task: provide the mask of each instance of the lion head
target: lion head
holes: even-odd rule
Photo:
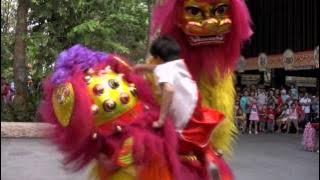
[[[182,51],[181,55],[184,59],[194,77],[197,78],[204,73],[211,74],[215,68],[223,74],[228,70],[233,70],[236,61],[239,57],[242,43],[250,37],[252,33],[250,26],[250,18],[249,13],[245,4],[242,0],[169,0],[165,1],[159,1],[154,8],[151,29],[151,36],[155,36],[157,32],[161,35],[169,35],[175,38],[180,44]]]

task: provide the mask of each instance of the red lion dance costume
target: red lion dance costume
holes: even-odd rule
[[[211,138],[212,142],[200,147],[179,139],[171,120],[167,120],[163,128],[156,130],[152,128],[152,122],[158,119],[159,113],[159,106],[150,87],[150,83],[132,71],[130,63],[124,59],[115,55],[92,51],[80,45],[75,46],[61,53],[56,63],[54,72],[44,82],[44,97],[39,110],[43,120],[54,125],[51,138],[65,157],[65,165],[75,171],[92,164],[91,178],[99,180],[114,179],[127,180],[193,180],[214,179],[229,180],[233,179],[232,172],[221,156],[220,150],[229,155],[232,137],[236,130],[232,120],[234,95],[232,71],[236,60],[240,54],[241,42],[249,38],[251,34],[249,23],[250,19],[245,4],[240,0],[172,0],[164,2],[159,2],[154,9],[152,28],[152,34],[159,33],[165,35],[170,35],[176,38],[182,48],[182,55],[193,77],[197,81],[200,92],[201,100],[200,104],[223,111],[225,117],[221,123],[219,118],[211,122],[211,126],[206,128],[196,124],[190,130],[203,130],[204,135]],[[103,160],[99,155],[105,156]]]
[[[159,0],[154,9],[151,30],[151,38],[160,35],[169,35],[175,38],[179,43],[182,49],[182,57],[187,65],[198,85],[202,99],[202,104],[207,106],[224,112],[226,118],[214,131],[212,137],[212,144],[215,149],[220,149],[228,155],[230,155],[232,151],[231,147],[232,137],[236,132],[236,128],[233,122],[234,93],[233,78],[233,71],[237,60],[239,59],[241,47],[244,41],[248,40],[252,33],[250,26],[250,17],[246,6],[243,0]]]

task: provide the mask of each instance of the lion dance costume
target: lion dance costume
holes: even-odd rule
[[[251,21],[248,10],[243,0],[160,0],[156,5],[153,14],[151,30],[151,37],[154,38],[159,35],[169,35],[175,38],[179,43],[182,49],[182,57],[190,70],[199,87],[203,105],[222,111],[226,116],[225,120],[216,127],[212,135],[212,147],[217,150],[221,150],[229,157],[232,151],[232,143],[233,137],[237,132],[233,120],[234,96],[235,92],[233,84],[233,71],[240,54],[241,47],[244,42],[249,39],[252,34],[250,26]]]
[[[197,130],[204,128],[205,136],[211,137],[211,142],[199,147],[191,143],[180,141],[171,120],[167,120],[163,128],[154,130],[151,123],[158,119],[160,108],[155,96],[155,91],[147,80],[131,71],[131,63],[122,57],[116,55],[93,51],[80,45],[76,45],[61,53],[55,64],[55,70],[44,82],[44,96],[39,111],[43,120],[54,125],[52,129],[51,138],[65,157],[64,164],[72,170],[77,171],[92,164],[91,178],[99,180],[114,179],[151,180],[192,180],[215,179],[228,180],[233,179],[232,172],[222,157],[221,152],[230,155],[233,135],[237,132],[232,119],[234,95],[232,71],[235,63],[240,54],[241,43],[251,35],[249,14],[244,3],[240,0],[170,0],[158,2],[154,8],[151,32],[152,38],[158,34],[172,36],[178,41],[182,49],[182,56],[191,74],[196,81],[199,89],[201,100],[200,104],[207,107],[220,110],[224,113],[224,119],[218,119],[208,128],[195,125],[190,131]],[[100,154],[106,158],[101,159]]]

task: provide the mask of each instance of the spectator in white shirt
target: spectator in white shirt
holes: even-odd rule
[[[262,89],[258,89],[257,104],[259,110],[261,110],[264,105],[266,105],[267,101],[267,97],[265,91]]]
[[[291,96],[293,100],[297,100],[299,95],[298,92],[297,88],[293,85],[292,85],[290,90]]]
[[[281,92],[281,96],[282,102],[286,104],[287,103],[288,103],[290,96],[288,95],[286,90],[284,89],[282,89]]]
[[[305,118],[304,119],[305,123],[310,121],[310,107],[312,102],[310,98],[309,99],[309,94],[306,92],[304,96],[304,98],[303,96],[300,100],[300,105],[302,106],[302,110],[303,110],[305,114]]]

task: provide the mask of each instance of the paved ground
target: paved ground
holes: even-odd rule
[[[235,156],[230,162],[235,174],[237,180],[315,180],[319,179],[319,154],[310,152],[306,152],[301,149],[300,143],[301,137],[294,135],[268,135],[264,134],[259,136],[247,135],[239,136],[235,150]],[[23,179],[28,180],[86,180],[86,171],[76,174],[69,174],[61,169],[61,164],[58,162],[61,157],[48,142],[42,139],[13,139],[1,138],[1,179],[6,180],[19,180]]]
[[[301,136],[284,134],[282,135],[261,134],[256,136],[252,135],[244,135],[240,136],[235,147],[235,155],[230,164],[233,169],[237,180],[319,180],[319,154],[314,152],[307,152],[302,149],[301,142]]]

